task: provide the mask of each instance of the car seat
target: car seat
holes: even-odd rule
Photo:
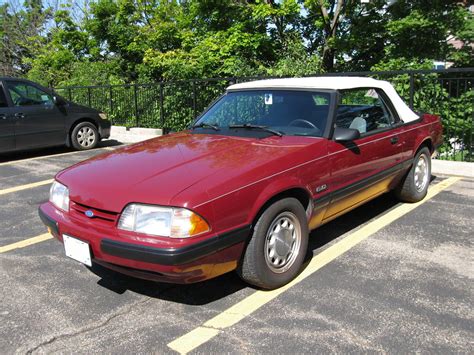
[[[349,128],[353,129],[357,129],[362,135],[362,133],[366,133],[367,129],[367,123],[365,119],[359,116],[357,117],[355,117],[353,121],[351,123],[349,127]]]

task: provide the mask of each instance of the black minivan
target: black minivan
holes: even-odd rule
[[[111,125],[105,113],[67,101],[50,90],[28,80],[15,78],[0,78],[0,153],[53,146],[64,145],[80,150],[85,150],[95,148],[101,139],[109,138]]]

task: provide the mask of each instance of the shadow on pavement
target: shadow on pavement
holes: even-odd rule
[[[60,146],[58,147],[51,147],[47,148],[35,149],[24,151],[17,152],[5,153],[0,154],[0,163],[9,162],[15,162],[13,161],[28,159],[46,156],[49,157],[53,157],[58,154],[61,154],[71,152],[75,152],[74,148],[69,148],[65,146]],[[99,142],[97,147],[90,151],[92,151],[103,148],[117,146],[122,145],[122,143],[116,140],[110,139]]]
[[[162,283],[144,280],[124,275],[96,264],[90,270],[102,279],[98,281],[99,285],[121,295],[127,291],[135,292],[142,295],[163,300],[190,305],[204,305],[226,297],[243,289],[248,286],[236,274],[232,272],[213,279],[198,283],[186,285]]]
[[[359,226],[382,214],[387,212],[398,204],[399,202],[392,193],[387,193],[363,205],[344,215],[339,217],[332,221],[312,231],[309,238],[308,249],[309,259],[311,259],[313,252],[346,233],[357,228]]]

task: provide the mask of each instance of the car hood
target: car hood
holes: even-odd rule
[[[70,189],[70,200],[98,209],[119,212],[129,203],[136,202],[148,204],[171,205],[174,196],[212,174],[222,174],[222,180],[235,178],[249,169],[257,169],[292,152],[296,152],[306,145],[293,137],[273,137],[259,139],[200,134],[192,134],[184,132],[153,139],[130,146],[96,157],[73,166],[59,173],[56,178]],[[201,189],[194,194],[200,199],[206,200],[210,197]]]

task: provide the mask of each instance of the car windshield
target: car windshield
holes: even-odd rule
[[[279,90],[253,90],[251,91],[242,91],[230,92],[225,95],[217,102],[194,124],[193,129],[198,132],[203,130],[207,133],[224,134],[233,135],[237,130],[239,135],[246,134],[254,134],[258,130],[260,134],[289,135],[322,136],[326,127],[330,103],[330,93],[326,92]]]

